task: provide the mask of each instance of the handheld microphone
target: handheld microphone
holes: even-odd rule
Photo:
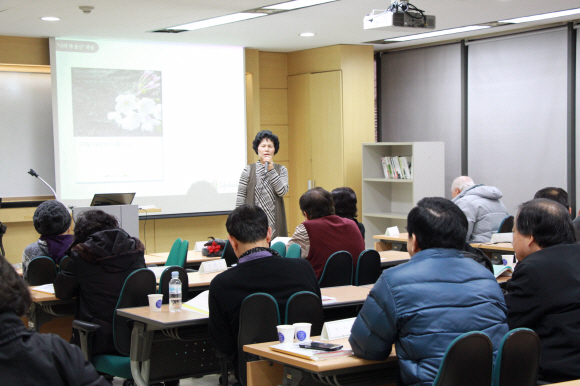
[[[268,163],[266,160],[265,165],[266,173],[268,170]]]

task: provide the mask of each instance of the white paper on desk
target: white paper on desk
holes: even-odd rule
[[[507,233],[493,233],[490,242],[493,243],[513,243],[513,234],[514,233],[511,232]]]
[[[336,298],[323,295],[321,296],[321,300],[323,304],[323,305],[328,304],[332,304],[337,302]]]
[[[157,281],[159,281],[162,274],[169,266],[156,266],[152,267],[146,267],[154,273]]]
[[[50,284],[41,285],[41,286],[32,287],[30,288],[36,291],[52,294],[55,294],[54,286],[51,282]]]
[[[201,313],[209,315],[209,306],[208,304],[209,290],[207,290],[202,292],[182,305],[183,307]]]
[[[194,251],[201,252],[204,246],[204,244],[208,241],[199,241],[195,243]]]
[[[390,237],[397,236],[400,234],[398,227],[399,226],[388,227],[385,233],[386,236],[392,236]]]
[[[349,337],[351,333],[352,326],[357,318],[350,318],[348,319],[338,320],[324,323],[324,324],[321,336],[321,340],[331,340]]]
[[[277,237],[271,241],[271,245],[273,245],[277,242],[281,242],[287,245],[287,244],[291,238],[292,237]]]
[[[226,261],[223,259],[218,259],[220,260],[208,261],[202,262],[201,264],[198,272],[201,274],[224,271],[227,269]]]

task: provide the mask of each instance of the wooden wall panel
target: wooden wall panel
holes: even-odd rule
[[[156,252],[168,252],[176,238],[181,238],[189,241],[191,250],[195,242],[207,240],[209,236],[222,239],[227,238],[227,232],[225,226],[227,216],[221,216],[193,217],[181,218],[161,219],[155,220],[155,242]]]
[[[300,74],[321,72],[332,71],[341,69],[341,46],[339,45],[331,46],[307,50],[292,52],[288,54],[288,75],[290,76]]]
[[[348,45],[341,47],[342,68],[343,102],[343,118],[345,185],[351,187],[355,192],[358,198],[358,206],[359,214],[362,214],[362,142],[375,142],[374,99],[374,52],[371,46],[358,46]]]
[[[260,109],[261,125],[288,125],[288,120],[287,93],[287,89],[262,89],[260,91]]]
[[[50,65],[49,50],[49,42],[48,38],[36,38],[5,36],[0,36],[0,64],[7,64],[30,65],[40,65],[45,66]]]
[[[299,208],[298,201],[300,197],[307,189],[307,181],[312,179],[312,164],[311,160],[312,156],[311,152],[312,148],[311,131],[310,102],[310,74],[289,76],[288,81],[289,86],[288,93],[289,124],[288,126],[289,148],[289,157],[292,167],[289,172],[290,195],[292,199],[289,206],[286,208],[289,225],[289,231],[295,229],[295,227],[303,221],[303,216]]]
[[[40,236],[36,231],[32,222],[33,221],[26,221],[24,222],[19,222],[7,223],[7,231],[3,238],[3,244],[6,254],[6,259],[12,264],[21,263],[24,249],[30,244],[38,240]]]
[[[260,88],[274,88],[287,89],[287,81],[288,71],[287,62],[288,54],[284,53],[260,52],[259,57],[260,81]]]
[[[248,164],[255,162],[258,158],[252,148],[252,142],[256,135],[260,130],[260,70],[259,51],[254,49],[245,49],[246,84],[246,107],[247,129],[247,160]]]

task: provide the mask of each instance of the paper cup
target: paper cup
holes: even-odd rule
[[[277,327],[279,340],[281,344],[288,345],[293,345],[294,341],[293,342],[294,334],[294,326],[292,325],[279,325]]]
[[[300,342],[309,341],[310,339],[311,323],[294,323],[295,338]]]
[[[150,310],[153,311],[161,311],[162,301],[163,295],[161,294],[150,294],[148,295]]]

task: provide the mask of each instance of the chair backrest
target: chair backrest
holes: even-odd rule
[[[291,325],[295,323],[312,323],[310,336],[317,336],[321,334],[324,323],[324,319],[322,303],[321,299],[315,294],[309,291],[301,291],[292,295],[289,299],[286,306],[285,321],[285,325]]]
[[[177,264],[174,264],[185,269],[185,265],[187,260],[189,245],[189,241],[187,240],[183,240],[178,255]]]
[[[238,343],[238,370],[240,378],[239,380],[243,385],[247,384],[246,380],[247,376],[246,363],[252,357],[243,351],[243,346],[248,344],[268,342],[278,340],[277,330],[276,326],[280,324],[280,319],[278,305],[277,301],[270,295],[265,293],[255,293],[245,298],[240,308]]]
[[[229,242],[229,240],[226,240],[226,242],[223,253],[222,254],[222,259],[225,259],[227,267],[231,267],[233,264],[237,264],[238,259],[234,252],[233,248]]]
[[[519,328],[508,332],[504,337],[500,345],[496,362],[493,372],[492,382],[492,386],[535,386],[537,383],[537,377],[539,368],[540,354],[540,345],[539,338],[535,332],[526,328]]]
[[[514,216],[510,215],[503,219],[498,230],[498,233],[508,233],[512,232],[514,223]]]
[[[172,272],[179,271],[179,278],[182,284],[182,301],[185,302],[188,300],[188,292],[189,286],[187,273],[184,268],[177,266],[172,266],[166,268],[162,273],[160,277],[159,284],[158,293],[163,294],[162,303],[167,305],[169,302],[169,283],[172,277]]]
[[[319,280],[319,284],[321,288],[339,286],[352,285],[353,261],[352,257],[348,251],[339,251],[331,255],[327,261],[322,274]]]
[[[469,332],[460,336],[451,342],[444,355],[437,375],[432,386],[487,386],[491,384],[493,353],[493,347],[491,341],[487,335],[481,332]]]
[[[169,255],[165,264],[165,266],[169,266],[178,265],[179,255],[182,243],[182,239],[181,238],[177,238],[173,244],[169,253]]]
[[[376,283],[382,272],[381,269],[380,253],[373,249],[366,249],[361,253],[357,262],[357,265],[354,285],[357,286],[372,284]]]
[[[283,242],[279,241],[275,243],[269,247],[274,250],[280,254],[280,256],[285,257],[286,255],[286,246]]]
[[[116,310],[131,307],[149,306],[148,295],[156,293],[156,281],[155,274],[150,270],[146,268],[142,268],[131,273],[126,279],[118,300],[113,321],[114,342],[117,350],[121,355],[129,356],[131,341],[131,329],[128,325],[129,319],[118,315]]]
[[[54,262],[50,257],[42,256],[38,256],[30,261],[27,268],[26,275],[26,280],[29,286],[35,286],[53,283],[56,278],[57,271],[56,266]]]
[[[291,244],[286,252],[286,253],[285,257],[290,258],[300,258],[301,256],[301,248],[299,244]]]
[[[60,270],[58,271],[66,271],[66,267],[70,261],[70,257],[68,256],[64,256],[60,261],[58,269]]]

